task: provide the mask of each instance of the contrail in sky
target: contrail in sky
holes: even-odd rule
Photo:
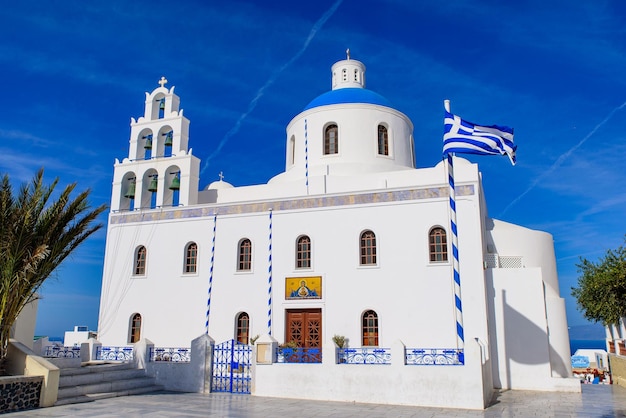
[[[498,217],[500,217],[506,213],[511,207],[517,203],[527,194],[532,190],[544,179],[553,173],[556,169],[560,167],[566,159],[570,157],[570,155],[586,142],[595,132],[609,121],[616,112],[626,106],[626,101],[624,103],[612,110],[604,120],[603,120],[597,125],[580,141],[574,146],[560,156],[552,166],[546,171],[534,180],[532,184],[521,194],[505,207]]]
[[[252,111],[256,108],[258,101],[262,98],[266,91],[276,80],[280,76],[282,72],[302,56],[317,33],[331,16],[332,16],[341,4],[343,0],[337,0],[322,16],[313,26],[309,33],[300,50],[287,62],[271,74],[270,78],[266,81],[264,85],[259,88],[255,96],[250,102],[246,111],[240,115],[234,125],[223,137],[216,148],[206,159],[206,161],[200,172],[201,175],[208,167],[209,163],[221,150],[228,140],[238,132],[243,122]]]

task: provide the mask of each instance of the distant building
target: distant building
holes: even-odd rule
[[[74,326],[74,331],[66,331],[64,337],[64,346],[67,347],[80,346],[80,344],[87,341],[91,338],[97,338],[97,332],[89,331],[87,326]]]
[[[626,320],[623,316],[617,324],[607,325],[605,326],[606,340],[606,347],[608,353],[612,353],[617,355],[626,356]]]
[[[573,369],[582,368],[586,368],[599,369],[604,370],[609,368],[608,356],[606,351],[603,349],[577,349],[572,358],[572,365]]]
[[[416,169],[412,122],[383,96],[365,88],[365,65],[349,57],[332,65],[332,90],[312,100],[286,127],[285,170],[263,185],[234,187],[221,178],[199,191],[200,162],[189,146],[189,120],[183,116],[179,97],[161,81],[161,86],[146,95],[144,116],[131,120],[129,156],[115,162],[103,277],[98,335],[103,345],[131,345],[146,337],[159,347],[189,347],[190,341],[206,332],[218,343],[231,339],[247,345],[253,335],[261,341],[297,346],[291,363],[273,352],[259,351],[259,364],[252,368],[252,394],[264,396],[473,408],[487,406],[495,389],[580,391],[580,384],[572,376],[564,300],[560,297],[552,235],[489,218],[478,165],[455,157],[462,303],[462,332],[465,340],[460,342],[451,260],[448,184],[444,163]],[[348,350],[337,353],[332,339],[335,334],[346,338]],[[270,138],[258,138],[258,147],[269,147]],[[252,149],[240,149],[242,155],[256,152]],[[419,138],[438,142],[441,138]]]
[[[617,324],[605,326],[606,340],[606,345],[613,382],[621,386],[626,386],[626,318],[622,317]]]

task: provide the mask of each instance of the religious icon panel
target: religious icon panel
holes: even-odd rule
[[[285,300],[311,299],[321,299],[322,293],[322,280],[321,276],[317,276],[313,277],[285,278]]]

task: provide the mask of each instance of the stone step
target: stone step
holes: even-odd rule
[[[105,381],[116,381],[144,377],[145,375],[145,371],[141,369],[121,369],[118,368],[114,369],[104,369],[87,373],[65,375],[61,374],[59,381],[59,389],[71,386],[89,385]]]
[[[105,381],[101,381],[97,383],[92,383],[81,385],[70,386],[64,387],[60,387],[58,393],[58,399],[62,399],[97,393],[118,392],[124,392],[143,387],[154,386],[154,378],[145,376],[141,377],[121,380]]]
[[[96,373],[100,373],[104,371],[125,370],[134,369],[134,366],[130,363],[90,363],[80,367],[70,368],[60,368],[60,376],[80,375],[85,374]]]
[[[145,369],[136,369],[132,363],[118,363],[102,362],[88,364],[81,367],[65,368],[60,371],[59,387],[56,405],[89,402],[99,399],[160,391],[164,389],[160,386],[155,385],[155,378],[146,376]]]
[[[145,386],[127,390],[124,391],[112,392],[92,393],[88,394],[65,398],[57,400],[55,406],[88,402],[92,402],[99,399],[103,399],[122,396],[126,396],[142,394],[146,393],[159,392],[163,390],[162,386],[154,385],[149,386]]]

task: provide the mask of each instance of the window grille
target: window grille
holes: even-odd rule
[[[185,273],[197,273],[197,243],[190,243],[187,247],[186,251],[185,264]]]
[[[440,227],[432,228],[429,234],[429,244],[430,262],[444,262],[448,261],[447,240],[446,231]]]
[[[386,127],[382,125],[378,125],[378,154],[381,155],[389,155],[388,132],[387,128]]]
[[[362,321],[362,346],[378,346],[378,318],[376,312],[372,310],[368,310],[363,314]]]
[[[130,343],[135,343],[139,341],[140,340],[142,319],[140,314],[138,313],[137,313],[133,315],[131,322]]]
[[[338,127],[335,123],[326,127],[325,131],[324,144],[324,155],[334,154],[338,154]]]
[[[140,246],[136,251],[135,258],[135,262],[134,275],[145,275],[146,260],[147,252],[146,248],[144,246]]]
[[[248,239],[243,239],[240,243],[239,247],[238,266],[238,270],[242,271],[246,271],[251,270],[251,249],[252,251],[251,241]]]
[[[303,236],[298,238],[297,242],[296,255],[296,268],[311,268],[311,244],[309,236]]]
[[[377,262],[377,256],[376,239],[375,234],[371,231],[365,231],[361,234],[360,241],[360,265],[375,265]]]
[[[245,312],[241,312],[237,317],[237,323],[236,338],[237,342],[244,344],[248,344],[249,340],[249,315]]]

